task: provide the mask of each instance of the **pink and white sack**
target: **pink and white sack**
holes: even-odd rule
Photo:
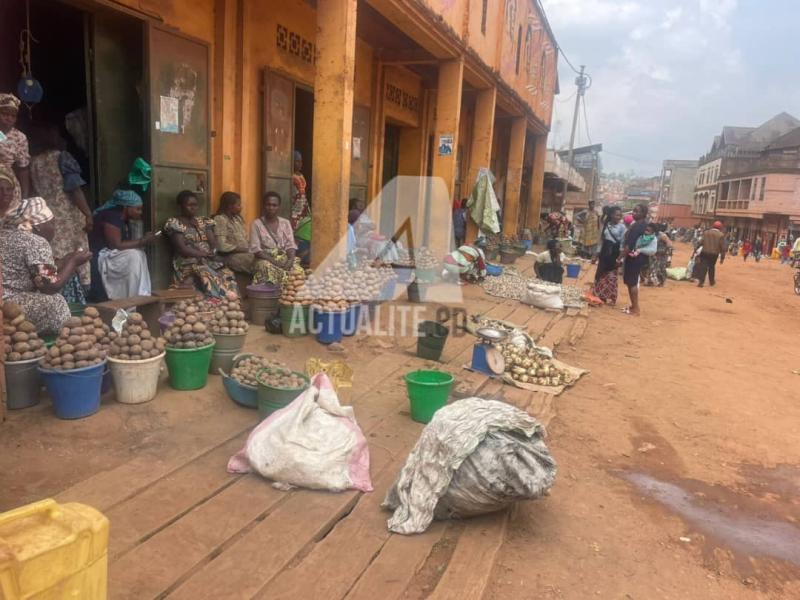
[[[340,405],[335,389],[326,374],[320,373],[312,378],[310,387],[288,405],[268,416],[250,434],[244,448],[229,460],[227,470],[232,473],[246,473],[252,470],[275,482],[275,486],[284,489],[299,487],[337,492],[352,489],[368,492],[373,490],[369,470],[369,452],[366,440],[355,419],[353,408]]]

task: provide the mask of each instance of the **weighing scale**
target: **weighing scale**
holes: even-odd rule
[[[479,341],[474,345],[473,349],[471,366],[471,370],[492,376],[497,375],[502,375],[505,370],[505,361],[502,353],[494,348],[493,345],[499,343],[506,339],[507,333],[498,329],[488,327],[480,328],[476,331]]]

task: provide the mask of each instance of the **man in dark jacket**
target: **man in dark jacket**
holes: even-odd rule
[[[722,232],[723,224],[719,221],[715,221],[712,227],[703,233],[701,245],[702,245],[702,252],[700,257],[702,262],[702,267],[698,287],[704,287],[705,278],[707,273],[711,287],[715,286],[715,270],[716,264],[720,256],[724,256],[725,248],[725,240]]]

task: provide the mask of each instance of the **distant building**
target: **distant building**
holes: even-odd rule
[[[700,159],[694,196],[693,213],[698,220],[708,223],[716,219],[723,220],[727,230],[740,239],[762,239],[766,244],[766,250],[770,251],[779,240],[791,232],[800,233],[800,120],[783,112],[756,128],[738,127],[724,127],[721,135],[716,136],[710,152]]]
[[[654,216],[658,221],[667,222],[676,227],[689,227],[697,221],[691,214],[698,163],[696,160],[663,160],[657,210]]]
[[[586,186],[582,190],[568,192],[564,208],[567,215],[571,217],[572,211],[585,209],[590,198],[597,203],[600,193],[600,175],[602,171],[602,164],[600,154],[602,150],[602,143],[588,146],[573,149],[573,163],[574,167],[584,180]],[[568,150],[558,152],[561,159],[566,162],[568,158]]]

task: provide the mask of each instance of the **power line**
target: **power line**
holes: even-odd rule
[[[568,58],[564,52],[560,45],[557,45],[557,49],[568,65],[576,74],[580,75],[583,73],[574,67],[574,66]]]
[[[577,92],[572,92],[574,93],[567,98],[563,99],[564,100],[558,99],[557,101],[561,103],[565,103],[570,101],[575,97],[575,93]]]

